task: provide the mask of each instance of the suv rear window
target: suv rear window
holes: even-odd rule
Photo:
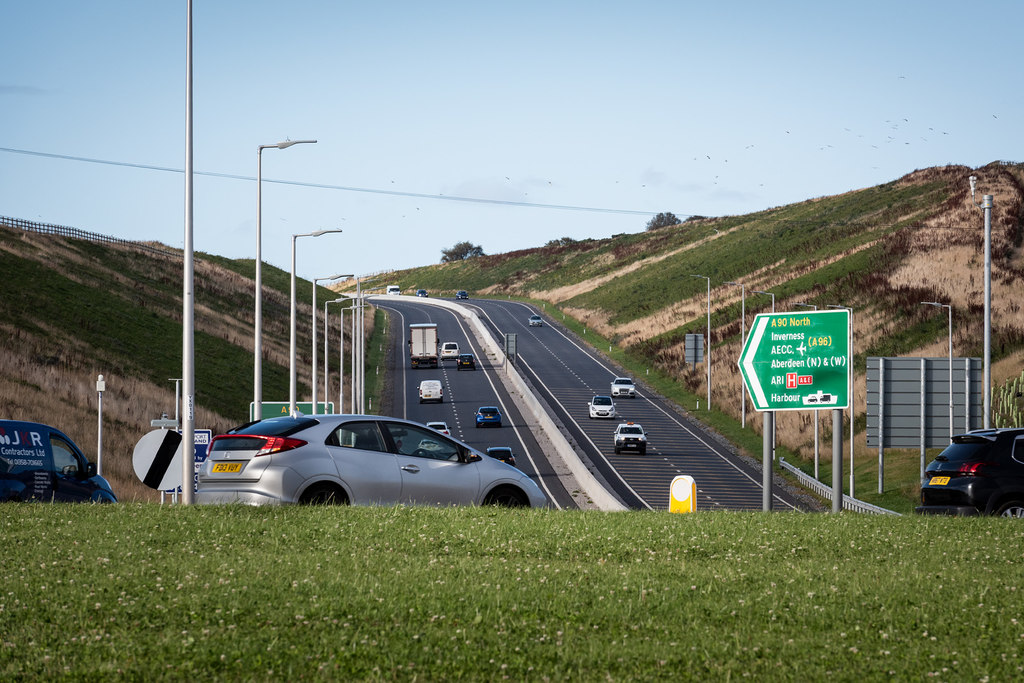
[[[966,443],[953,443],[940,453],[937,459],[944,460],[948,462],[960,462],[975,461],[983,459],[988,456],[990,447],[994,445],[989,441],[985,440]]]

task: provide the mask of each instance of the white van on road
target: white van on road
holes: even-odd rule
[[[419,389],[419,401],[421,404],[428,401],[435,401],[443,404],[443,391],[441,381],[437,380],[425,380],[420,382]]]
[[[445,342],[441,344],[440,359],[441,361],[450,360],[457,360],[460,353],[458,343],[454,342]]]

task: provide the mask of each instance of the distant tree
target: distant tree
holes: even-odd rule
[[[442,256],[441,263],[445,263],[456,262],[484,255],[482,247],[474,245],[467,241],[462,241],[447,249],[442,249]]]
[[[578,242],[573,238],[567,236],[559,239],[554,239],[549,241],[545,246],[549,247],[570,246]]]
[[[658,214],[647,223],[646,228],[648,231],[657,229],[682,223],[682,221],[670,212],[663,212]]]

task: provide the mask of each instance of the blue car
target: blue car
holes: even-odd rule
[[[89,461],[71,439],[55,428],[39,423],[8,420],[0,420],[0,501],[83,502],[116,502],[116,498],[108,482],[97,474],[97,465]]]
[[[498,408],[494,406],[484,406],[479,408],[476,413],[476,427],[487,426],[492,426],[501,427],[502,417]]]

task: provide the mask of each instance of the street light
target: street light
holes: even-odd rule
[[[935,307],[947,309],[948,315],[948,339],[949,387],[949,431],[951,442],[954,434],[954,406],[953,383],[953,348],[952,325],[952,308],[950,304],[944,304],[937,302],[921,302],[922,305],[927,305]]]
[[[740,347],[743,348],[745,341],[745,284],[731,281],[723,284],[741,286],[741,342]],[[741,428],[745,428],[745,383],[741,381]]]
[[[724,283],[727,285],[734,285],[739,288],[740,301],[739,316],[739,348],[742,349],[743,345],[746,341],[746,286],[741,283]],[[739,386],[739,426],[746,430],[746,384],[740,381]]]
[[[711,341],[710,336],[710,280],[709,276],[695,275],[690,276],[707,280],[707,337],[706,341],[707,347],[706,359],[707,381],[707,410],[710,411],[711,401],[711,369],[710,346]]]
[[[814,476],[816,480],[819,479],[819,464],[820,460],[819,451],[819,409],[814,409],[814,438],[815,442],[814,455]],[[817,305],[809,304],[801,302],[795,302],[794,306],[810,308],[815,310],[819,309]]]
[[[755,290],[751,292],[755,294],[760,294],[767,295],[771,297],[772,305],[771,312],[775,314],[775,297],[774,293],[759,290]]]
[[[328,339],[329,326],[328,321],[328,305],[334,303],[342,303],[350,300],[346,297],[341,297],[334,300],[325,302],[324,307],[325,311],[324,354],[324,393],[326,402],[329,390],[329,372]],[[340,332],[339,357],[339,397],[337,411],[339,414],[344,412],[344,406],[343,401],[344,389],[343,376],[344,370],[343,359],[344,347],[343,343],[344,331],[344,308],[340,308],[340,322],[339,326]]]
[[[850,322],[848,344],[850,360],[848,375],[848,396],[850,416],[850,468],[849,481],[850,497],[855,499],[854,488],[854,417],[855,413],[854,406],[854,392],[853,359],[854,353],[853,348],[853,308],[837,305],[827,305],[828,308],[844,310],[849,311]]]
[[[984,211],[984,352],[983,375],[983,428],[990,429],[991,399],[991,216],[993,205],[993,195],[984,195],[980,205],[975,199],[975,194],[977,179],[973,174],[969,179],[973,203]]]
[[[291,262],[290,322],[290,376],[289,399],[289,415],[296,415],[297,376],[296,357],[296,242],[299,237],[316,237],[330,233],[341,233],[342,229],[330,229],[292,235]]]
[[[351,368],[350,373],[351,391],[351,414],[363,414],[361,392],[362,385],[361,378],[362,362],[361,358],[362,348],[362,333],[363,328],[361,278],[357,276],[356,281],[357,288],[352,310],[351,347],[350,352]]]
[[[262,269],[261,206],[261,157],[263,149],[270,148],[285,149],[296,144],[315,144],[317,140],[301,140],[295,141],[287,140],[279,143],[257,146],[257,208],[256,231],[255,286],[254,385],[254,419],[259,419],[262,414],[261,406],[262,398]]]
[[[316,278],[313,280],[312,313],[312,380],[311,384],[312,398],[312,414],[316,415],[318,410],[317,403],[317,332],[317,314],[316,297],[317,283],[320,281],[329,281],[352,277],[352,274],[340,274],[323,278]],[[327,385],[325,380],[325,404],[327,401]],[[326,343],[326,331],[325,333],[325,345]],[[325,353],[325,364],[326,362],[326,351]],[[325,307],[325,317],[326,315],[326,305]]]

